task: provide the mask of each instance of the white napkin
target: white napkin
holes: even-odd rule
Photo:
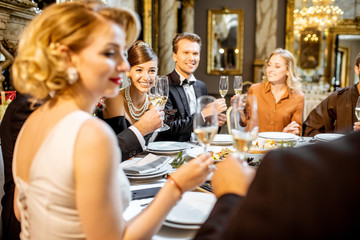
[[[150,173],[153,172],[157,170],[166,164],[170,159],[170,157],[164,156],[160,156],[149,153],[144,157],[136,157],[130,160],[125,161],[120,164],[120,165],[123,169],[125,173],[138,174]]]

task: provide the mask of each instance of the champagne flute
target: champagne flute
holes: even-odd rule
[[[240,94],[241,96],[242,90],[242,84],[243,86],[242,76],[234,76],[234,89],[235,95],[239,96]]]
[[[157,76],[156,78],[158,95],[161,97],[161,101],[158,102],[158,109],[160,110],[164,110],[168,97],[169,93],[169,86],[168,77],[166,76]],[[165,131],[171,128],[166,124],[163,123],[162,125],[163,126],[156,130],[159,131]]]
[[[252,95],[242,95],[233,103],[230,115],[231,133],[233,137],[233,144],[235,149],[237,149],[239,158],[245,162],[243,163],[248,163],[244,160],[246,159],[246,154],[251,146],[253,141],[257,136],[259,130],[258,126],[258,122],[257,105],[256,97]]]
[[[224,98],[226,95],[227,94],[229,85],[228,80],[228,76],[222,76],[220,77],[219,86],[219,91],[222,98]]]
[[[152,103],[154,107],[158,107],[158,106],[162,100],[162,96],[160,96],[159,91],[157,85],[157,79],[155,79],[154,85],[150,88],[148,94],[150,102]]]
[[[355,114],[356,116],[358,121],[360,121],[360,95],[357,100],[357,102],[355,108]]]
[[[204,152],[206,152],[208,147],[213,139],[218,129],[218,119],[215,101],[216,100],[213,96],[204,95],[197,99],[196,111],[194,115],[193,124],[194,132],[198,140],[204,147]]]

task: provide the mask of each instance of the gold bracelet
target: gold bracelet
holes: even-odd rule
[[[179,185],[172,176],[168,175],[167,179],[171,181],[176,187],[180,192],[181,195],[183,195],[183,192],[180,186]]]

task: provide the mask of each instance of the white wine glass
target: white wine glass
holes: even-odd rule
[[[241,96],[243,83],[242,76],[234,76],[234,89],[235,95],[239,96],[240,94]]]
[[[168,98],[169,92],[169,86],[168,77],[164,75],[165,76],[157,76],[156,79],[157,85],[158,95],[161,96],[161,101],[158,102],[158,110],[163,111]],[[162,125],[163,126],[156,130],[159,131],[165,131],[170,129],[170,127],[166,124],[163,123]]]
[[[219,86],[219,92],[222,98],[224,98],[226,95],[228,91],[229,86],[228,77],[229,76],[222,76],[220,77]]]
[[[193,124],[194,132],[196,136],[198,141],[204,148],[204,152],[207,152],[207,148],[210,144],[218,130],[218,119],[216,106],[215,102],[216,100],[213,96],[204,95],[197,99],[196,111],[193,120]]]
[[[360,121],[360,95],[357,100],[357,102],[355,108],[355,114],[356,116],[358,121]]]
[[[233,144],[235,149],[237,149],[237,154],[242,161],[246,164],[246,154],[251,146],[253,141],[257,136],[259,130],[258,123],[258,117],[257,104],[256,97],[252,95],[240,95],[237,99],[237,101],[233,101],[232,108],[230,115],[231,133],[233,137]]]

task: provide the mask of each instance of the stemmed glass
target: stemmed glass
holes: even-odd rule
[[[160,111],[164,110],[166,102],[168,98],[169,92],[169,88],[168,77],[166,76],[157,76],[156,79],[154,86],[149,90],[149,98],[152,103],[156,108],[159,112]],[[171,128],[167,125],[163,123],[161,127],[156,130],[157,131],[165,131]]]
[[[242,76],[234,76],[234,89],[235,95],[239,96],[240,94],[241,96],[242,90],[242,84],[243,86]]]
[[[258,121],[257,104],[256,97],[252,95],[240,95],[234,103],[233,102],[232,109],[230,115],[231,133],[233,137],[233,146],[237,149],[239,158],[245,162],[246,154],[251,146],[253,141],[257,136],[259,130],[258,125]]]
[[[197,99],[196,111],[194,115],[193,122],[194,133],[195,133],[198,140],[204,147],[204,152],[206,152],[208,147],[213,139],[218,129],[218,119],[215,101],[217,100],[213,96],[204,95]]]
[[[355,108],[355,114],[357,118],[358,121],[360,121],[360,97],[358,97],[357,102]]]
[[[228,76],[222,76],[220,77],[219,86],[219,92],[222,98],[224,98],[226,95],[228,91],[229,85],[228,80]]]

